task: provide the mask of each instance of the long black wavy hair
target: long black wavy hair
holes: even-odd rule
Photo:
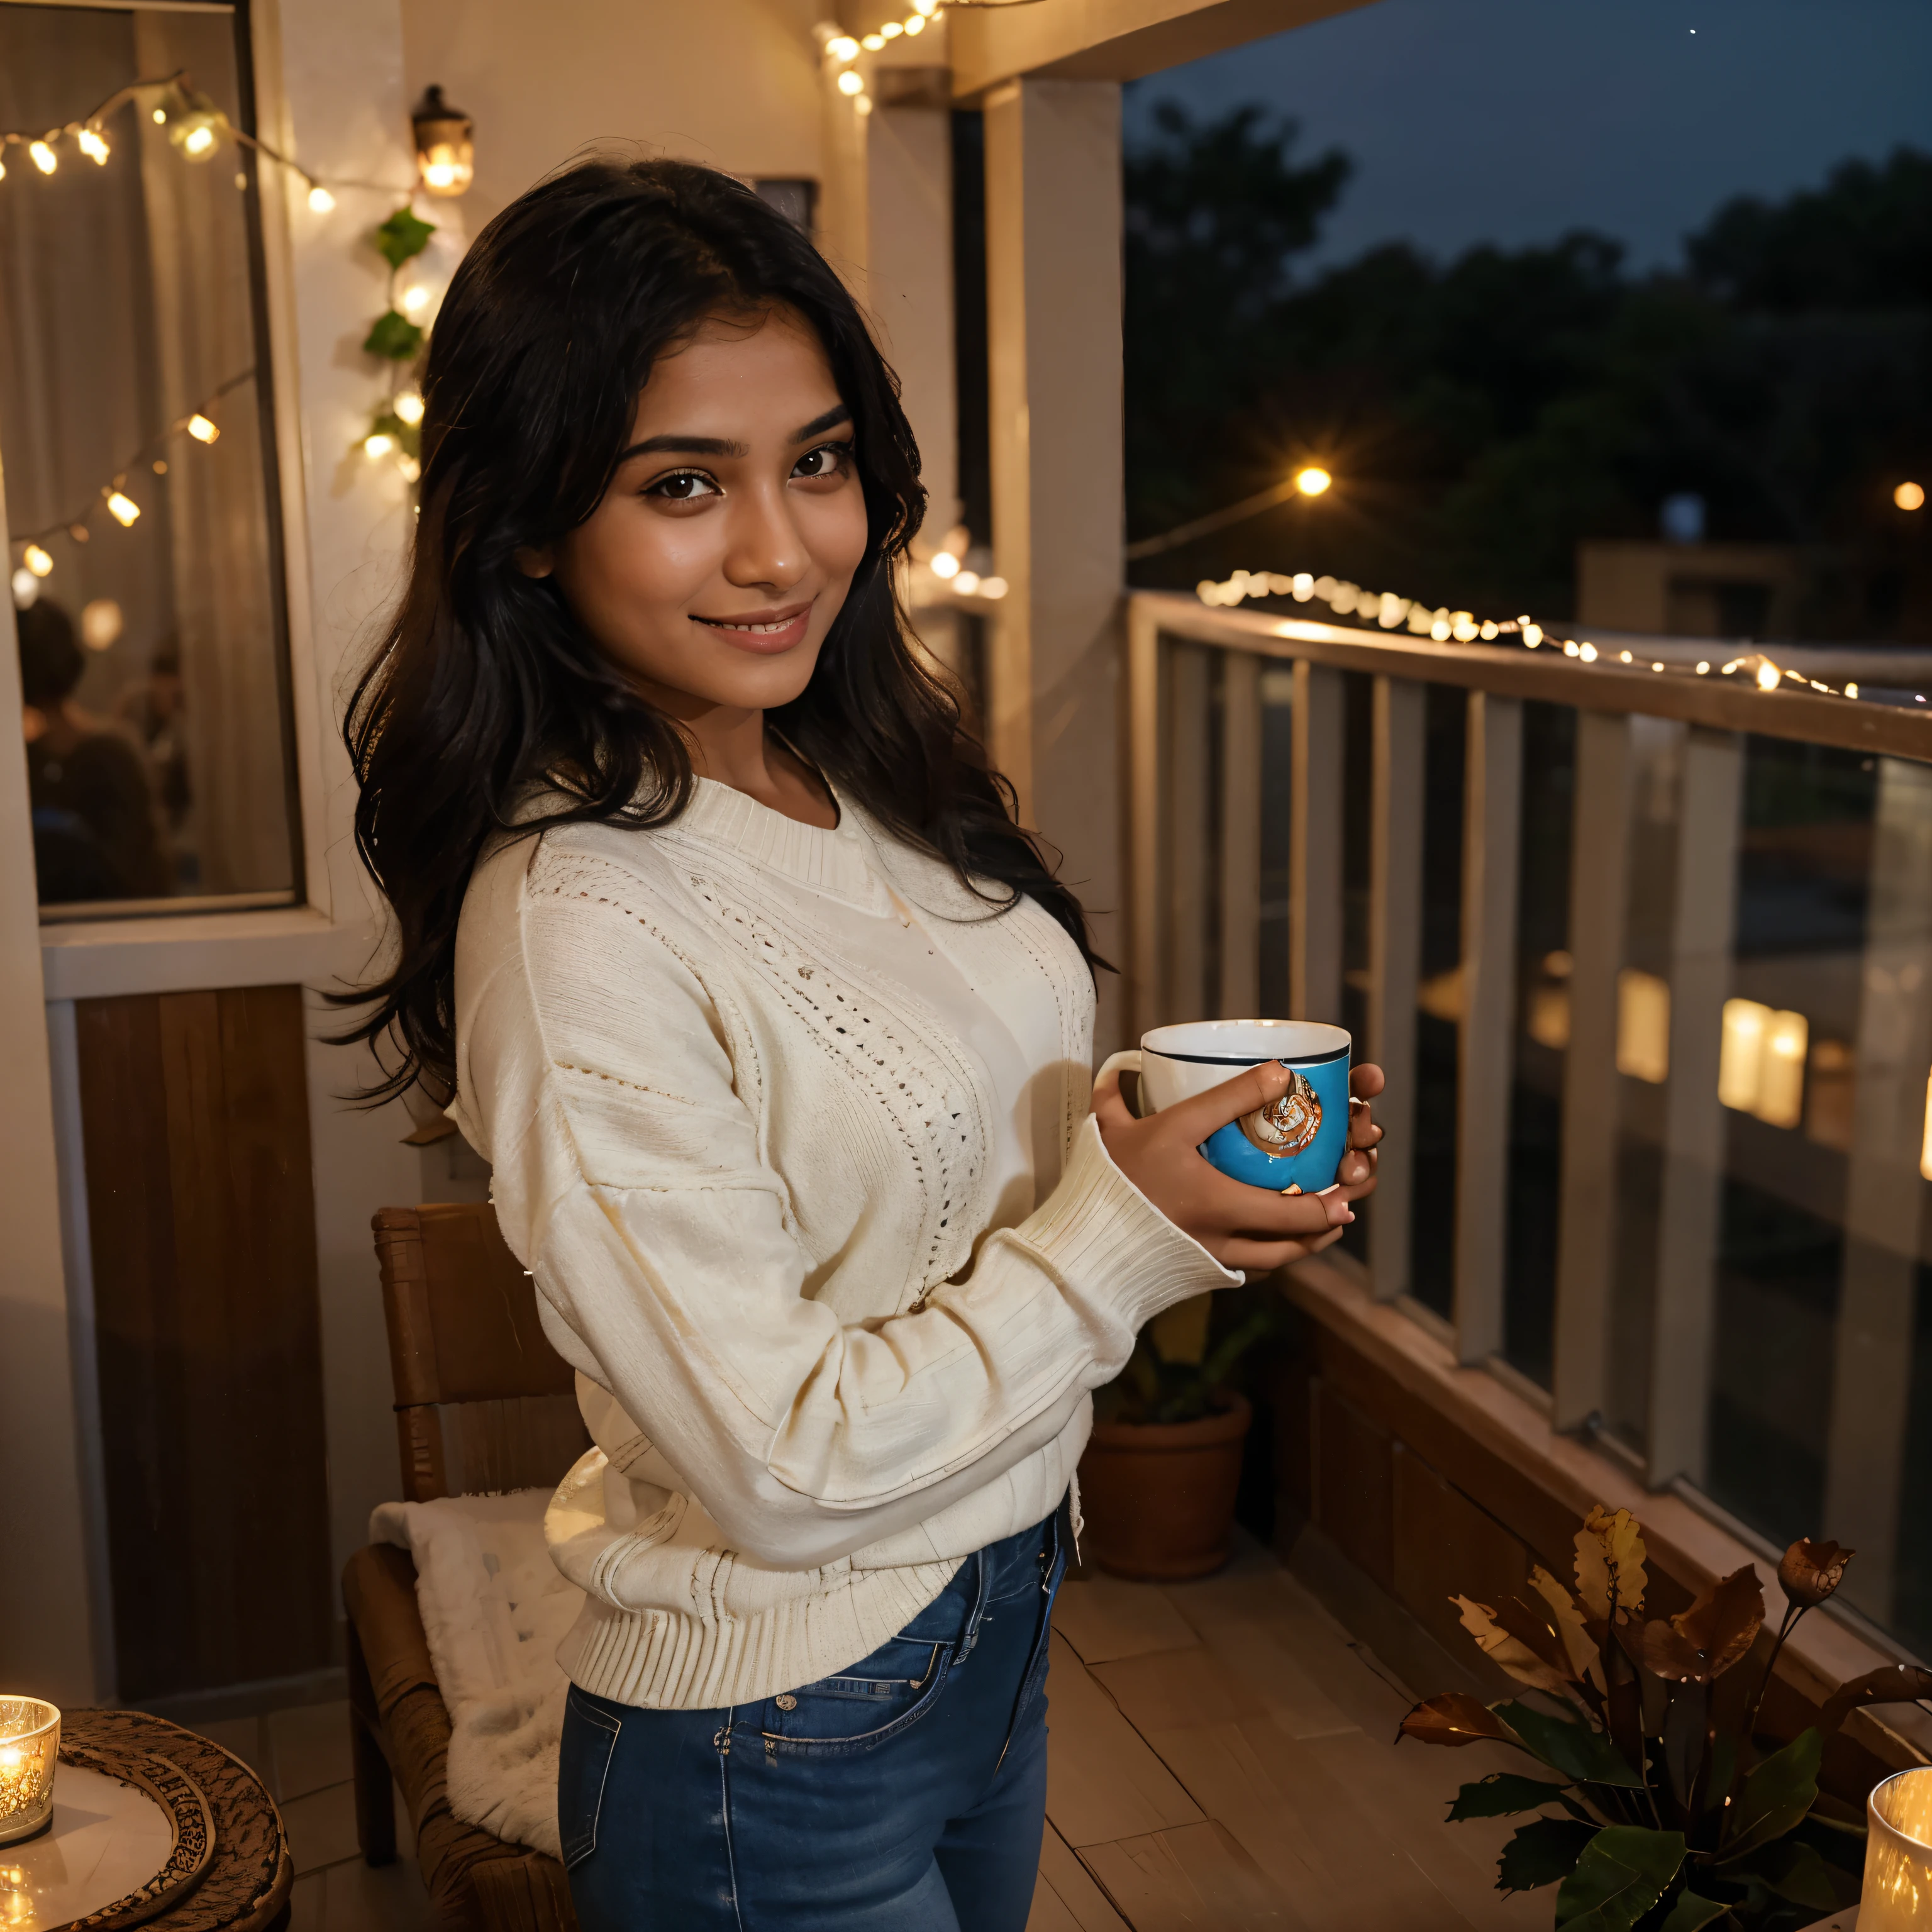
[[[677,161],[592,160],[560,172],[502,211],[470,247],[446,295],[426,358],[418,522],[406,589],[352,697],[344,734],[361,790],[354,820],[360,857],[394,909],[398,945],[386,976],[339,1000],[368,1009],[342,1039],[375,1042],[386,1076],[366,1097],[391,1099],[419,1078],[436,1093],[454,1090],[454,965],[458,917],[472,868],[492,835],[588,820],[652,827],[676,818],[694,787],[685,739],[604,660],[554,582],[524,574],[514,552],[549,543],[587,520],[602,499],[628,440],[636,400],[656,362],[711,316],[789,309],[815,329],[851,417],[868,524],[866,550],[805,692],[768,717],[788,743],[895,833],[945,860],[994,910],[1028,894],[1054,916],[1094,965],[1082,908],[1013,815],[1013,793],[963,727],[957,697],[909,648],[892,571],[920,524],[925,505],[917,452],[892,375],[838,276],[792,224],[730,176]],[[533,787],[550,802],[539,818],[526,816]]]

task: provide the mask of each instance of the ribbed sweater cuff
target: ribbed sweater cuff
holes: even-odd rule
[[[1090,1114],[1078,1131],[1060,1185],[1014,1233],[1071,1281],[1105,1297],[1136,1331],[1164,1309],[1208,1290],[1240,1284],[1246,1277],[1223,1268],[1204,1248],[1168,1219],[1117,1167],[1106,1149],[1096,1121]]]

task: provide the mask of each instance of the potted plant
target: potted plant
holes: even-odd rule
[[[1147,1580],[1175,1580],[1204,1575],[1222,1566],[1230,1554],[1234,1504],[1252,1409],[1246,1397],[1228,1385],[1239,1365],[1257,1345],[1276,1330],[1282,1318],[1280,1301],[1267,1293],[1241,1306],[1228,1292],[1169,1310],[1143,1331],[1121,1376],[1096,1396],[1096,1423],[1079,1469],[1084,1556],[1113,1574]]]
[[[1932,1671],[1888,1666],[1841,1685],[1815,1724],[1781,1746],[1759,1736],[1756,1720],[1779,1652],[1802,1616],[1834,1593],[1852,1552],[1828,1541],[1793,1543],[1778,1565],[1787,1608],[1753,1680],[1729,1676],[1750,1657],[1766,1617],[1761,1582],[1750,1564],[1709,1586],[1684,1611],[1666,1618],[1646,1618],[1646,1554],[1640,1526],[1629,1512],[1596,1508],[1576,1537],[1575,1592],[1538,1566],[1526,1594],[1490,1606],[1456,1597],[1463,1623],[1483,1651],[1532,1694],[1491,1706],[1456,1692],[1424,1700],[1402,1721],[1402,1736],[1443,1746],[1497,1741],[1525,1754],[1535,1773],[1498,1772],[1462,1787],[1449,1808],[1450,1820],[1536,1814],[1515,1832],[1499,1860],[1499,1890],[1557,1886],[1553,1923],[1573,1932],[1787,1932],[1857,1900],[1864,1849],[1862,1814],[1820,1792],[1817,1780],[1823,1744],[1856,1707],[1932,1695]]]

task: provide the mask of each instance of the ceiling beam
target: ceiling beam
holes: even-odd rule
[[[950,9],[947,16],[956,100],[975,101],[994,86],[1018,76],[1128,81],[1358,7],[1367,0],[1035,0],[1032,4]]]

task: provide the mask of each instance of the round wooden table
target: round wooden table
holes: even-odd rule
[[[83,1709],[63,1712],[53,1836],[0,1849],[0,1890],[10,1892],[9,1922],[53,1930],[52,1921],[32,1905],[37,1892],[50,1904],[62,1891],[48,1888],[50,1877],[64,1878],[71,1909],[86,1901],[73,1893],[77,1863],[100,1875],[93,1896],[121,1889],[109,1879],[118,1854],[130,1892],[61,1925],[58,1932],[116,1932],[137,1925],[160,1932],[279,1932],[287,1923],[294,1870],[275,1802],[248,1766],[209,1740],[162,1718],[130,1710]],[[172,1873],[143,1885],[172,1839]],[[137,1800],[109,1781],[120,1777],[150,1794]],[[63,1807],[62,1777],[74,1795]]]

